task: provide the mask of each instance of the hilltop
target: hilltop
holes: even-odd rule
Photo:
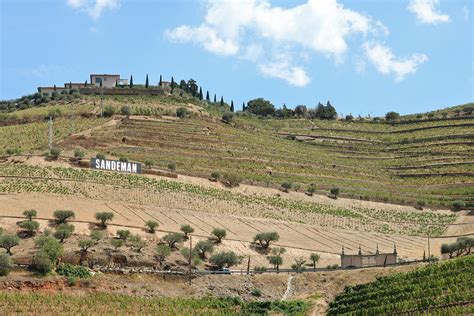
[[[54,96],[34,95],[0,103],[0,213],[0,225],[7,233],[15,233],[25,210],[33,208],[37,211],[37,238],[45,237],[51,229],[57,229],[54,219],[56,210],[74,210],[74,233],[63,242],[64,260],[76,264],[105,265],[118,256],[127,267],[157,267],[156,246],[168,234],[180,231],[184,223],[192,226],[193,243],[207,241],[215,228],[223,228],[227,233],[223,240],[214,244],[214,253],[233,251],[239,256],[232,266],[236,269],[262,271],[276,266],[269,264],[272,249],[283,247],[280,268],[312,269],[311,254],[319,254],[318,267],[333,269],[339,265],[342,245],[348,254],[398,251],[399,262],[423,259],[429,254],[441,257],[441,244],[455,242],[458,237],[473,235],[474,223],[470,212],[474,202],[472,146],[474,120],[471,103],[434,112],[406,116],[388,115],[382,118],[336,118],[329,103],[312,109],[275,109],[265,116],[255,114],[255,109],[268,112],[268,104],[263,100],[248,104],[246,111],[231,112],[234,103],[210,102],[177,87],[172,95],[168,89],[157,95],[85,95],[74,89]],[[89,169],[89,160],[96,157],[141,163],[145,174],[138,175]],[[285,292],[287,277],[276,276],[278,292],[270,291],[276,284],[260,283],[264,297],[255,296],[243,278],[239,294],[250,300],[278,300]],[[113,216],[84,262],[77,244],[98,229],[96,212],[109,212]],[[186,242],[181,242],[159,265],[176,271],[187,271]],[[15,263],[33,265],[36,248],[32,238],[22,240],[11,257]],[[261,232],[276,232],[278,236],[269,249],[263,249],[253,238]],[[201,270],[213,270],[209,255],[193,262],[192,267]],[[306,300],[312,295],[304,289],[312,285],[296,279],[300,290],[292,296]],[[118,246],[116,237],[121,230],[128,230],[135,240]],[[215,301],[231,311],[247,306],[240,302]],[[338,279],[337,287],[329,289],[321,308],[340,290],[343,282]],[[48,148],[49,123],[52,127],[53,151]],[[145,225],[153,220],[159,226],[151,232]],[[208,290],[207,294],[220,295],[219,291]],[[142,242],[144,246],[136,252],[136,245]],[[347,271],[340,270],[342,280]],[[90,300],[105,300],[102,296]]]

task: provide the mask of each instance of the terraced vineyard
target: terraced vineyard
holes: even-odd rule
[[[390,276],[383,277],[372,283],[346,287],[344,292],[336,297],[334,301],[330,304],[329,315],[360,315],[383,314],[415,314],[429,312],[436,314],[451,315],[465,315],[474,313],[474,280],[473,276],[474,256],[471,255],[420,268],[412,272],[395,274]]]
[[[78,196],[93,199],[111,199],[115,201],[132,202],[143,204],[166,205],[173,208],[200,211],[204,209],[209,212],[215,211],[220,214],[238,215],[304,223],[322,227],[328,227],[361,231],[419,236],[440,235],[447,226],[455,220],[456,216],[445,212],[440,212],[392,209],[386,211],[359,207],[358,206],[342,207],[334,205],[268,195],[252,195],[197,185],[165,180],[159,180],[148,177],[82,169],[54,167],[15,166],[0,164],[0,192],[10,193],[29,192],[49,193]]]
[[[308,304],[302,301],[248,302],[244,302],[238,298],[143,298],[131,296],[97,293],[81,295],[25,293],[18,293],[0,292],[0,310],[7,314],[37,314],[41,313],[99,315],[119,313],[123,315],[147,314],[160,315],[264,315],[268,313],[277,313],[285,315],[304,315],[308,308]]]
[[[318,193],[326,194],[331,187],[340,187],[342,196],[403,204],[414,204],[421,200],[428,205],[449,208],[454,200],[462,200],[471,205],[474,199],[474,166],[472,146],[474,119],[457,119],[394,125],[375,123],[311,121],[303,119],[259,119],[248,117],[238,117],[233,125],[227,125],[210,118],[187,119],[174,122],[162,120],[123,120],[115,129],[99,130],[93,133],[92,139],[106,141],[109,145],[106,151],[117,156],[123,156],[139,161],[153,160],[156,166],[164,168],[171,163],[176,163],[179,173],[206,178],[214,171],[240,174],[246,183],[267,186],[279,187],[283,182],[292,182],[294,187],[301,191],[306,190],[313,183]],[[104,148],[90,147],[91,151],[100,151]]]

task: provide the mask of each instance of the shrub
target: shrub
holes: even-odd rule
[[[337,198],[338,194],[339,196],[340,190],[340,189],[336,187],[330,189],[330,194],[335,198]]]
[[[49,237],[47,237],[40,248],[40,251],[44,252],[49,258],[50,259],[52,263],[54,263],[62,256],[64,252],[64,248],[62,244],[57,240],[53,238]]]
[[[259,288],[253,288],[250,293],[252,293],[250,294],[256,297],[261,297],[262,295],[262,290]]]
[[[223,240],[222,239],[226,237],[226,230],[222,228],[214,228],[211,233],[211,235],[215,237],[217,239],[216,242],[219,243]]]
[[[422,209],[425,205],[426,207],[426,202],[423,200],[417,200],[416,202],[416,206],[420,209]]]
[[[70,286],[71,287],[76,285],[77,279],[74,277],[71,276],[66,278],[68,286]]]
[[[209,260],[209,261],[216,269],[220,270],[225,267],[229,268],[230,267],[235,265],[239,263],[239,261],[237,255],[232,251],[225,251],[213,254]]]
[[[225,186],[230,187],[237,187],[242,182],[242,178],[238,175],[233,173],[226,173],[222,176],[222,180],[221,181]]]
[[[294,263],[291,267],[294,271],[295,269],[297,273],[300,273],[306,270],[305,263],[307,262],[301,257],[293,259],[295,260],[295,265]]]
[[[117,230],[117,236],[118,236],[120,240],[121,239],[125,241],[128,239],[130,235],[130,231],[128,230]]]
[[[219,180],[221,178],[221,174],[217,171],[213,171],[211,174],[211,179],[213,179],[215,181]]]
[[[86,252],[92,247],[94,246],[95,242],[91,239],[83,239],[79,241],[78,244],[81,249],[81,251],[85,253]]]
[[[170,233],[166,235],[161,239],[161,240],[168,245],[171,249],[175,248],[177,243],[181,243],[183,241],[184,237],[185,236],[181,233]]]
[[[54,158],[54,159],[58,159],[61,153],[61,149],[57,148],[52,148],[50,151],[50,156]]]
[[[145,162],[145,166],[149,169],[151,169],[153,166],[153,161],[150,160],[146,160]]]
[[[169,163],[167,167],[171,172],[175,172],[176,170],[176,164],[174,163]]]
[[[161,264],[165,259],[167,257],[171,254],[171,248],[167,245],[163,244],[156,246],[156,255],[155,257],[157,261]]]
[[[152,220],[148,220],[145,224],[145,225],[148,229],[150,233],[155,233],[155,229],[159,226],[158,222]]]
[[[3,234],[1,235],[0,236],[0,248],[4,248],[7,252],[7,254],[11,255],[11,248],[12,248],[19,245],[20,240],[18,236],[9,234]]]
[[[346,115],[345,120],[348,121],[353,121],[353,117],[350,113],[349,115]]]
[[[308,187],[307,191],[309,195],[313,195],[316,191],[316,186],[315,188],[314,184],[312,184]]]
[[[96,155],[96,159],[104,160],[105,159],[105,155],[101,153],[97,153]]]
[[[180,230],[183,232],[185,240],[186,239],[188,239],[188,234],[190,234],[194,232],[194,228],[188,224],[182,224]]]
[[[40,225],[39,222],[32,220],[26,220],[24,221],[23,221],[18,224],[21,229],[23,229],[28,236],[33,236],[38,230]]]
[[[7,276],[10,272],[13,266],[12,262],[9,255],[5,254],[0,254],[0,276]]]
[[[197,242],[194,248],[202,259],[205,259],[206,257],[206,253],[212,253],[214,250],[214,246],[212,242],[204,240],[200,240],[202,241]]]
[[[131,111],[132,112],[130,107],[125,105],[121,107],[120,113],[123,115],[127,116],[127,117],[131,115]]]
[[[109,105],[108,105],[104,107],[103,114],[104,117],[112,117],[115,113],[116,112],[114,107],[113,107]]]
[[[56,220],[58,224],[66,223],[67,221],[68,220],[74,218],[75,216],[74,212],[69,210],[58,210],[54,212],[53,215]]]
[[[385,118],[387,121],[392,122],[398,120],[400,118],[400,114],[396,112],[391,111],[391,112],[386,113]]]
[[[111,244],[115,249],[116,250],[117,250],[124,245],[124,240],[122,239],[115,239],[115,238],[111,240]]]
[[[181,107],[176,110],[176,116],[180,118],[184,118],[189,116],[189,112],[186,108],[182,107]]]
[[[119,159],[120,162],[128,162],[128,158],[124,156],[121,156]]]
[[[89,237],[92,239],[96,242],[97,242],[105,237],[103,231],[95,229],[94,229],[90,231]]]
[[[57,239],[62,243],[63,243],[65,239],[69,238],[72,234],[74,230],[74,225],[70,224],[61,224],[57,229],[53,236]]]
[[[37,216],[37,211],[33,209],[28,209],[23,212],[23,214],[28,220],[32,220],[33,218]]]
[[[225,123],[231,123],[233,120],[234,114],[231,112],[225,112],[222,116],[222,121]]]
[[[84,158],[85,154],[84,151],[83,151],[79,149],[75,149],[74,152],[74,157],[77,158],[81,159]]]
[[[56,269],[56,272],[60,275],[67,277],[82,278],[88,278],[92,276],[88,269],[86,267],[73,265],[68,263],[60,263]]]
[[[53,264],[51,260],[48,255],[44,252],[40,250],[35,255],[33,261],[33,270],[43,275],[45,275],[52,271],[52,266]]]
[[[141,238],[137,233],[136,235],[129,236],[129,241],[133,249],[134,248],[136,252],[141,252],[141,251],[146,245],[146,241]]]
[[[452,206],[452,210],[455,211],[459,211],[463,209],[464,207],[465,209],[465,202],[460,200],[455,200],[457,201],[453,201]]]
[[[279,234],[276,232],[262,232],[255,235],[253,241],[254,239],[254,242],[259,244],[261,248],[265,249],[265,250],[269,248],[271,242],[278,241],[279,239]]]
[[[255,266],[254,269],[255,272],[258,273],[262,273],[267,271],[267,268],[264,266]]]
[[[285,182],[281,184],[281,186],[285,193],[286,192],[287,192],[287,194],[292,187],[294,185],[290,182]]]
[[[99,212],[95,214],[95,218],[100,221],[100,225],[105,228],[106,226],[106,222],[111,221],[113,220],[114,214],[111,212]]]

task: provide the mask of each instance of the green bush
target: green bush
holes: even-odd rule
[[[37,216],[37,211],[33,209],[28,209],[23,212],[23,214],[28,220],[32,220],[33,218]]]
[[[33,261],[33,267],[32,265],[33,270],[40,274],[45,275],[51,272],[53,267],[52,268],[53,264],[51,260],[48,255],[44,252],[40,250],[35,255]]]
[[[226,230],[222,228],[214,228],[211,233],[211,235],[215,237],[217,239],[216,242],[219,243],[223,240],[222,239],[226,237]]]
[[[145,225],[149,230],[150,233],[155,233],[155,229],[159,226],[158,222],[152,220],[148,220],[145,224]]]
[[[100,153],[97,153],[96,155],[96,159],[105,160],[106,159],[104,154]]]
[[[61,149],[57,148],[52,148],[50,151],[50,156],[54,158],[54,159],[58,159],[61,153]]]
[[[0,248],[4,248],[7,252],[7,254],[11,255],[11,248],[12,248],[19,245],[20,241],[20,239],[18,236],[10,234],[4,234],[0,235]]]
[[[336,187],[330,189],[330,194],[335,198],[337,198],[338,194],[339,196],[340,190],[340,189]]]
[[[11,260],[9,255],[5,254],[0,254],[0,276],[7,276],[10,272],[13,266],[13,264]]]
[[[56,220],[58,224],[62,224],[67,222],[67,220],[72,219],[76,216],[75,215],[73,211],[69,210],[56,210],[53,214],[53,215]]]
[[[174,163],[169,163],[167,167],[168,167],[168,168],[171,172],[175,172],[176,170],[176,164]]]
[[[84,151],[83,151],[79,149],[75,149],[74,152],[74,157],[77,158],[84,158],[85,154]]]
[[[220,270],[226,267],[228,268],[235,265],[239,263],[239,261],[237,255],[232,251],[224,251],[217,253],[213,254],[209,260],[209,261],[216,269]]]
[[[118,236],[120,240],[121,239],[125,241],[129,238],[130,234],[131,234],[129,230],[117,230],[117,236]]]
[[[225,186],[230,187],[235,187],[239,186],[242,181],[242,179],[239,175],[232,173],[226,173],[222,176],[222,180],[221,181]]]
[[[231,123],[233,120],[234,114],[231,112],[225,112],[222,116],[222,121],[226,123]]]
[[[123,106],[122,106],[120,111],[122,115],[128,116],[127,117],[131,115],[132,112],[130,107],[125,105]]]
[[[71,286],[75,286],[77,282],[77,278],[75,277],[69,276],[71,277],[67,277],[67,282],[68,286],[73,287]]]
[[[261,297],[262,295],[262,290],[259,288],[253,288],[250,293],[252,293],[250,294],[256,297]]]
[[[220,172],[216,171],[213,171],[211,174],[211,178],[215,181],[219,180],[221,177],[221,176]]]
[[[461,200],[455,200],[457,201],[453,201],[452,206],[452,210],[455,211],[459,211],[465,208],[465,202]]]
[[[111,212],[98,212],[95,214],[95,218],[99,221],[100,221],[100,225],[105,228],[107,225],[106,223],[113,220],[114,214]]]
[[[56,272],[60,275],[67,277],[84,278],[88,278],[92,276],[88,269],[86,267],[73,265],[68,263],[60,263],[56,269]]]
[[[109,105],[108,105],[104,107],[103,114],[104,117],[112,117],[115,113],[116,112],[115,108]]]
[[[180,118],[190,117],[189,116],[189,112],[186,108],[182,107],[181,107],[176,110],[176,116]]]
[[[69,238],[72,234],[74,230],[74,225],[70,224],[60,224],[53,236],[57,239],[62,243],[63,243],[65,239]]]

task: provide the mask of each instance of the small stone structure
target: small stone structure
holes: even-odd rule
[[[375,254],[363,254],[359,245],[359,253],[354,255],[349,255],[345,254],[344,247],[342,247],[341,258],[341,268],[349,268],[353,267],[358,268],[363,267],[392,265],[397,263],[397,254],[396,245],[394,245],[394,249],[392,253],[380,253],[377,244],[377,248]]]

